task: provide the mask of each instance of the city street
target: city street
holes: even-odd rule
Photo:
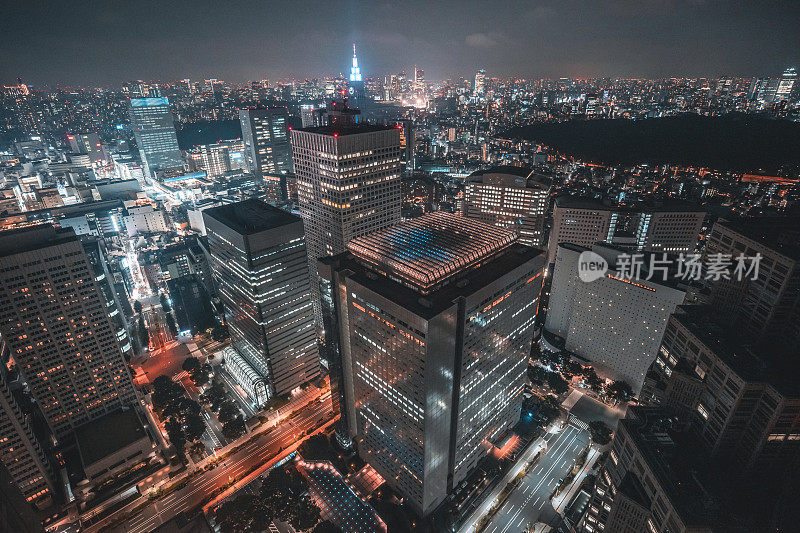
[[[540,457],[536,464],[509,496],[483,531],[487,533],[516,533],[527,530],[530,525],[538,521],[545,521],[556,513],[549,499],[559,480],[566,476],[578,458],[589,443],[589,432],[569,424],[559,434],[548,434],[545,438],[547,442],[547,451]]]
[[[559,434],[546,434],[547,448],[535,465],[511,494],[484,529],[484,533],[518,533],[526,530],[529,526],[538,521],[546,521],[556,514],[550,501],[550,496],[560,480],[566,476],[588,444],[590,439],[588,431],[569,424]]]
[[[187,482],[186,486],[150,503],[138,514],[129,518],[122,524],[110,530],[115,532],[138,533],[146,533],[183,511],[187,511],[201,504],[205,498],[227,484],[237,476],[241,476],[269,461],[282,450],[297,442],[300,434],[314,429],[328,421],[332,415],[332,402],[328,399],[323,403],[313,401],[295,416],[281,423],[277,428],[260,433],[255,440],[228,457],[214,469],[201,473]],[[97,532],[119,514],[129,511],[146,500],[139,498],[105,519],[86,528],[87,533]]]

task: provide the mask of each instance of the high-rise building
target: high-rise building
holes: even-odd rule
[[[203,211],[213,269],[231,333],[232,345],[238,356],[232,361],[237,370],[230,374],[241,379],[243,388],[255,391],[251,401],[256,406],[260,406],[271,396],[284,394],[319,376],[319,359],[313,319],[305,239],[302,219],[254,198],[243,202],[216,207]],[[258,384],[258,377],[262,378],[269,390]]]
[[[788,99],[792,94],[793,89],[797,81],[797,72],[795,68],[787,68],[778,80],[773,101],[777,102]]]
[[[596,245],[590,250],[605,259],[610,269],[601,277],[592,281],[584,281],[579,276],[579,261],[581,254],[590,249],[565,243],[559,245],[552,277],[552,283],[545,326],[546,330],[565,339],[565,349],[593,363],[600,375],[628,382],[636,393],[641,389],[646,373],[654,359],[668,318],[678,305],[684,302],[686,288],[679,287],[669,275],[665,282],[661,273],[655,272],[652,280],[646,280],[648,263],[644,261],[641,278],[628,279],[619,270],[620,250],[603,245]]]
[[[753,78],[748,91],[748,99],[759,107],[763,107],[790,98],[797,80],[797,69],[792,67],[785,70],[780,77],[766,78]]]
[[[120,408],[135,404],[138,400],[118,342],[116,329],[109,318],[105,300],[95,280],[95,272],[80,241],[71,228],[57,228],[50,226],[34,226],[0,233],[0,301],[5,302],[0,309],[0,334],[8,345],[10,354],[23,374],[32,394],[56,438],[61,439],[79,426]]]
[[[0,367],[0,462],[7,470],[11,479],[27,502],[45,508],[52,500],[53,489],[50,468],[44,453],[25,417],[7,385],[5,373],[5,368]]]
[[[708,281],[708,301],[718,312],[741,330],[753,335],[774,335],[795,346],[800,346],[800,236],[797,229],[800,221],[797,217],[769,217],[760,219],[722,220],[715,223],[707,240],[705,252],[706,259],[721,253],[735,263],[737,255],[743,254],[747,258],[761,254],[756,279],[746,276],[739,280],[737,276]]]
[[[241,169],[247,166],[243,140],[231,140],[229,141],[223,141],[213,144],[197,146],[188,152],[189,163],[193,170],[205,171],[209,178],[216,178],[222,176],[226,173],[235,170]]]
[[[414,68],[414,81],[417,88],[423,88],[425,83],[424,70],[415,65]]]
[[[183,167],[183,163],[177,140],[173,117],[169,107],[169,100],[165,97],[156,97],[152,98],[132,98],[129,102],[129,112],[131,124],[141,157],[148,176],[153,178],[158,171]]]
[[[486,74],[485,70],[481,69],[476,72],[474,82],[474,86],[473,93],[477,95],[483,95],[485,91],[485,80]]]
[[[387,228],[401,222],[400,147],[400,131],[397,127],[354,124],[356,115],[344,104],[329,108],[329,125],[292,131],[291,136],[300,211],[304,221],[315,312],[318,327],[322,325],[319,298],[319,286],[316,271],[318,258],[345,252],[345,245],[354,238]]]
[[[612,532],[617,533],[720,533],[739,530],[735,517],[722,511],[719,488],[714,482],[715,470],[709,467],[708,456],[680,434],[671,412],[662,408],[629,407],[626,418],[619,422],[608,460],[597,479],[588,503],[587,509],[576,530],[582,533]]]
[[[292,159],[291,148],[288,132],[288,115],[285,108],[263,108],[261,109],[240,109],[239,114],[247,166],[256,177],[263,180],[269,199],[278,198],[283,199],[283,186],[280,176],[292,171]]]
[[[669,408],[688,424],[694,439],[702,444],[711,454],[744,471],[768,472],[782,469],[800,459],[800,390],[796,379],[800,367],[794,350],[771,337],[749,338],[717,313],[716,308],[705,306],[680,306],[669,319],[657,357],[648,375],[641,397],[643,402],[660,404]]]
[[[180,80],[180,84],[186,95],[193,95],[195,92],[195,86],[188,77],[184,79]]]
[[[399,120],[394,122],[400,131],[400,144],[402,157],[401,160],[403,170],[405,175],[413,173],[416,166],[415,155],[415,134],[414,125],[412,120]]]
[[[104,300],[106,311],[114,330],[124,357],[129,362],[133,355],[132,343],[127,330],[128,324],[123,311],[123,305],[114,286],[114,282],[109,267],[108,255],[102,240],[93,238],[84,238],[82,241],[87,258],[92,268],[97,286]],[[131,305],[125,301],[126,306]]]
[[[358,452],[416,511],[425,516],[435,509],[493,447],[501,447],[511,427],[518,422],[544,263],[542,251],[517,244],[514,233],[455,214],[435,212],[349,242],[346,253],[322,259],[319,266],[325,313],[325,346],[330,363],[333,393],[349,437],[357,442]]]
[[[588,247],[598,242],[602,242],[637,252],[648,251],[657,251],[671,253],[691,253],[697,244],[705,213],[698,205],[672,199],[648,203],[620,204],[607,202],[592,198],[567,196],[556,198],[553,213],[553,224],[548,243],[548,261],[553,262],[559,244],[568,243]]]
[[[0,463],[0,531],[20,533],[44,533],[45,529],[42,525],[41,521],[32,507],[26,503],[26,499],[4,466]]]
[[[463,208],[465,216],[513,230],[519,235],[519,243],[530,246],[542,246],[545,242],[544,227],[551,184],[550,178],[534,173],[531,168],[503,166],[475,172],[466,179]]]
[[[350,70],[349,83],[349,93],[353,98],[360,99],[365,96],[365,85],[356,54],[356,46],[353,42],[353,50],[352,65]]]
[[[316,109],[313,104],[302,104],[301,107],[301,124],[303,128],[315,126],[315,113]]]

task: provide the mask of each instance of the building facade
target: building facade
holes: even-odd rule
[[[288,131],[288,116],[286,108],[264,108],[262,109],[239,109],[239,115],[247,167],[258,179],[262,179],[267,190],[267,197],[283,199],[283,187],[280,179],[281,175],[291,172],[292,168],[292,157],[291,146]]]
[[[463,208],[465,216],[515,231],[519,236],[519,243],[529,246],[542,246],[546,241],[544,227],[550,188],[550,180],[543,176],[537,175],[530,169],[519,167],[495,167],[488,170],[475,172],[466,179]]]
[[[319,376],[319,358],[313,319],[303,222],[300,218],[255,199],[209,209],[203,212],[214,272],[220,297],[225,307],[233,347],[247,364],[269,383],[269,394],[284,394]],[[251,400],[257,405],[262,404],[260,394]]]
[[[434,510],[495,446],[499,447],[510,428],[519,420],[523,388],[544,265],[543,253],[516,243],[513,233],[457,215],[437,212],[349,242],[348,252],[319,261],[326,315],[326,334],[333,335],[322,346],[331,347],[331,383],[349,436],[356,441],[360,456],[374,469],[423,516]]]
[[[26,417],[22,412],[7,385],[4,368],[0,368],[0,462],[7,470],[11,480],[28,503],[43,507],[52,502],[53,488],[51,478],[51,471],[43,450],[35,437]]]
[[[357,125],[350,121],[346,112],[336,116],[332,125],[291,131],[291,136],[299,205],[305,228],[315,316],[319,328],[322,323],[317,272],[317,259],[344,252],[346,244],[354,238],[385,229],[399,223],[401,218],[400,129],[388,126]]]
[[[708,457],[700,451],[675,440],[679,434],[669,411],[658,408],[629,407],[626,418],[619,422],[608,460],[598,476],[586,512],[576,530],[582,533],[705,533],[733,531],[734,519],[721,513],[718,499],[708,482],[708,470],[701,468]]]
[[[0,299],[3,303],[0,313],[0,331],[55,437],[60,440],[76,428],[119,408],[135,404],[137,399],[131,378],[120,347],[116,329],[109,318],[105,299],[95,280],[95,273],[79,240],[73,230],[41,225],[24,229],[7,231],[0,234]]]
[[[156,172],[163,170],[183,167],[183,162],[177,140],[173,117],[169,107],[169,101],[165,96],[154,98],[132,98],[129,103],[129,113],[131,124],[143,164],[147,174],[150,178],[154,177]]]
[[[668,407],[688,421],[697,440],[705,446],[713,456],[722,457],[746,471],[778,471],[800,459],[800,390],[795,379],[799,366],[794,351],[763,337],[753,341],[742,336],[740,331],[721,320],[715,308],[704,306],[684,306],[670,317],[657,357],[649,373],[642,395],[643,400]]]
[[[669,315],[685,300],[685,290],[674,283],[662,281],[657,273],[652,280],[645,280],[648,271],[642,270],[643,274],[640,279],[627,279],[618,269],[617,263],[621,251],[607,246],[596,245],[590,250],[607,260],[610,269],[596,280],[588,282],[579,278],[579,262],[581,254],[591,249],[568,244],[558,246],[545,325],[545,329],[565,339],[565,349],[593,363],[600,374],[613,379],[621,379],[629,383],[636,393],[641,389],[647,371],[654,359]]]
[[[201,145],[197,146],[188,152],[188,158],[192,170],[199,171],[205,171],[209,178],[218,178],[231,171],[247,168],[247,159],[245,153],[244,142],[240,140],[231,140],[227,141],[221,141],[215,144]]]
[[[743,277],[740,281],[737,276],[708,281],[708,303],[739,328],[751,335],[774,335],[796,347],[800,347],[800,236],[797,231],[800,220],[796,217],[777,217],[745,220],[719,221],[714,224],[706,244],[705,257],[727,257],[734,265],[739,254],[749,258],[760,257],[757,271]]]
[[[598,242],[602,242],[637,252],[648,251],[675,253],[689,253],[695,250],[705,215],[704,211],[696,205],[676,200],[669,200],[648,204],[618,205],[591,198],[564,196],[556,198],[553,212],[553,223],[548,246],[548,261],[554,262],[558,244],[567,243],[588,247]]]

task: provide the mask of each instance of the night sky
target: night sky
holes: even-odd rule
[[[294,76],[299,78],[346,72],[353,40],[357,41],[362,72],[367,76],[412,69],[415,63],[425,69],[427,80],[472,75],[477,68],[485,68],[488,75],[533,77],[778,75],[786,66],[800,65],[800,0],[783,1],[667,0],[569,0],[524,2],[422,1],[240,1],[149,1],[41,2],[33,0],[3,1],[0,37],[0,82],[12,82],[18,75],[31,84],[103,85],[118,86],[121,81],[213,77],[233,81]]]

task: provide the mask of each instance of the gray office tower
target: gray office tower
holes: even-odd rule
[[[545,258],[543,251],[518,244],[513,232],[454,214],[435,212],[367,236],[354,239],[347,245],[348,252],[319,261],[326,327],[333,390],[349,436],[357,443],[359,454],[422,516],[431,513],[493,447],[500,447],[519,418],[526,367],[531,345]]]
[[[257,408],[274,394],[284,394],[319,375],[319,361],[313,321],[303,224],[299,217],[271,206],[260,200],[252,199],[206,210],[203,214],[208,237],[213,269],[221,298],[225,306],[233,347],[225,356],[229,372],[252,397],[251,401]]]
[[[173,117],[169,107],[169,101],[165,96],[154,98],[132,98],[129,103],[129,112],[131,124],[142,160],[149,178],[153,178],[158,171],[183,167],[183,162],[177,140]]]
[[[90,264],[83,246],[72,229],[42,225],[2,232],[0,238],[0,333],[25,378],[33,396],[55,436],[60,440],[80,426],[121,408],[138,403],[133,384],[118,341],[117,330],[109,318],[105,299],[95,280],[95,272]]]
[[[315,316],[318,328],[322,326],[317,269],[317,260],[323,257],[342,253],[350,240],[397,224],[401,221],[400,148],[400,129],[393,126],[380,126],[356,124],[357,111],[349,109],[343,104],[329,109],[330,125],[291,131],[291,137],[300,211],[305,223]]]
[[[273,203],[286,199],[284,179],[280,177],[292,171],[292,162],[291,147],[288,134],[288,116],[286,108],[264,108],[262,109],[239,109],[239,115],[247,165],[250,171],[258,178],[263,179],[267,194],[267,200]]]

